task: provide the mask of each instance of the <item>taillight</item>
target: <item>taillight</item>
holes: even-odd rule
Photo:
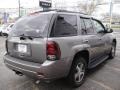
[[[59,46],[56,42],[52,41],[48,41],[47,44],[46,48],[47,52],[46,50],[47,55],[47,59],[50,60],[59,60],[61,56],[61,52]]]

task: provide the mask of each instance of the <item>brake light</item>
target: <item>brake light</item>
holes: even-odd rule
[[[52,41],[48,41],[47,44],[46,48],[47,52],[46,50],[47,55],[47,59],[50,60],[59,60],[61,56],[61,52],[59,46],[56,42]]]

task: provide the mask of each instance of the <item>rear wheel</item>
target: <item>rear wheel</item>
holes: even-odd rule
[[[78,87],[78,86],[82,85],[85,79],[86,71],[86,63],[85,59],[81,57],[77,57],[75,61],[73,62],[70,73],[69,72],[68,80],[70,84],[74,87]]]
[[[113,42],[110,54],[109,55],[110,58],[114,58],[115,57],[116,49],[116,44],[117,43]]]

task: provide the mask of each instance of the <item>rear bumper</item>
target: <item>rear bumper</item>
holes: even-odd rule
[[[45,80],[50,80],[48,81],[60,78],[65,77],[68,75],[69,71],[70,67],[69,69],[68,63],[68,60],[64,60],[52,61],[46,61],[42,64],[31,62],[25,61],[12,57],[8,55],[5,55],[4,58],[4,62],[7,67],[12,70],[21,72],[22,73],[25,75],[29,76],[36,79]]]

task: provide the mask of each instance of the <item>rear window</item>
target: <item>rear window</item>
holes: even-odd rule
[[[72,36],[76,36],[77,34],[77,30],[78,32],[77,27],[77,17],[74,15],[68,15],[60,14],[59,16],[58,14],[57,20],[54,22],[51,34],[51,37],[63,37]]]
[[[46,27],[50,22],[52,15],[53,14],[38,14],[36,15],[32,15],[24,17],[20,19],[14,24],[10,33],[11,36],[18,36],[22,35],[36,37],[40,37],[40,36],[44,37],[46,35],[44,34],[46,31]]]

